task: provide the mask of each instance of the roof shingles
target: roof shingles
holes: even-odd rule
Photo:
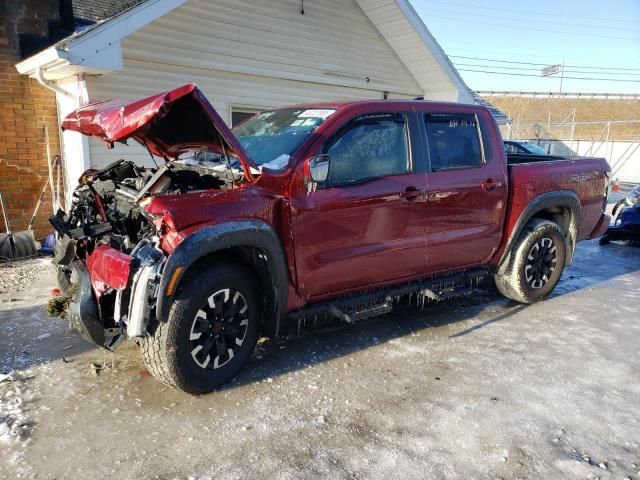
[[[146,0],[73,0],[73,12],[76,19],[82,20],[88,22],[98,22],[114,16],[145,1]]]

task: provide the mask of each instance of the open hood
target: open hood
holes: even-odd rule
[[[66,116],[62,124],[62,129],[74,131],[103,140],[112,148],[114,142],[122,142],[131,138],[143,144],[154,154],[169,160],[175,159],[181,152],[192,149],[205,148],[235,156],[241,164],[246,179],[253,180],[250,167],[255,166],[231,131],[195,84],[187,84],[172,90],[137,100],[96,102],[80,108]]]

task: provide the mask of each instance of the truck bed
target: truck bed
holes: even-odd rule
[[[578,198],[581,206],[579,228],[575,240],[581,240],[589,237],[596,227],[601,215],[606,195],[608,164],[604,158],[582,157],[558,157],[514,154],[508,156],[508,167],[509,193],[507,219],[507,231],[511,231],[525,207],[539,195],[549,192],[574,192]]]
[[[507,153],[507,164],[510,165],[528,163],[550,162],[574,159],[582,157],[568,157],[552,155],[537,155],[533,154],[513,153]]]

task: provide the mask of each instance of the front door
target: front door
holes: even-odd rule
[[[389,281],[419,276],[425,272],[425,232],[426,176],[422,169],[416,167],[411,155],[412,137],[419,143],[419,131],[411,135],[410,123],[417,130],[413,112],[399,113],[375,113],[358,116],[349,121],[330,137],[318,153],[328,154],[330,159],[328,180],[313,191],[299,191],[292,194],[291,205],[298,287],[303,296],[317,297],[326,294],[367,287]]]

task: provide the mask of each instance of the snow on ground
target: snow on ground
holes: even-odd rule
[[[552,298],[531,306],[517,305],[492,293],[426,307],[423,311],[393,314],[382,319],[343,327],[304,332],[297,337],[264,342],[238,379],[220,391],[200,397],[185,396],[154,381],[144,369],[136,346],[129,342],[112,355],[89,347],[59,319],[44,318],[43,307],[54,280],[52,271],[43,268],[22,291],[0,294],[0,375],[10,375],[0,382],[0,478],[184,479],[305,478],[379,479],[396,478],[544,478],[607,479],[640,478],[640,367],[638,311],[640,307],[640,249],[617,244],[601,247],[595,241],[580,243],[574,265],[567,270]]]
[[[48,273],[53,274],[56,268],[51,264],[50,259],[36,258],[27,260],[10,262],[12,263],[4,262],[0,263],[0,295],[20,292],[32,284],[43,275]],[[11,301],[10,298],[5,300]]]

